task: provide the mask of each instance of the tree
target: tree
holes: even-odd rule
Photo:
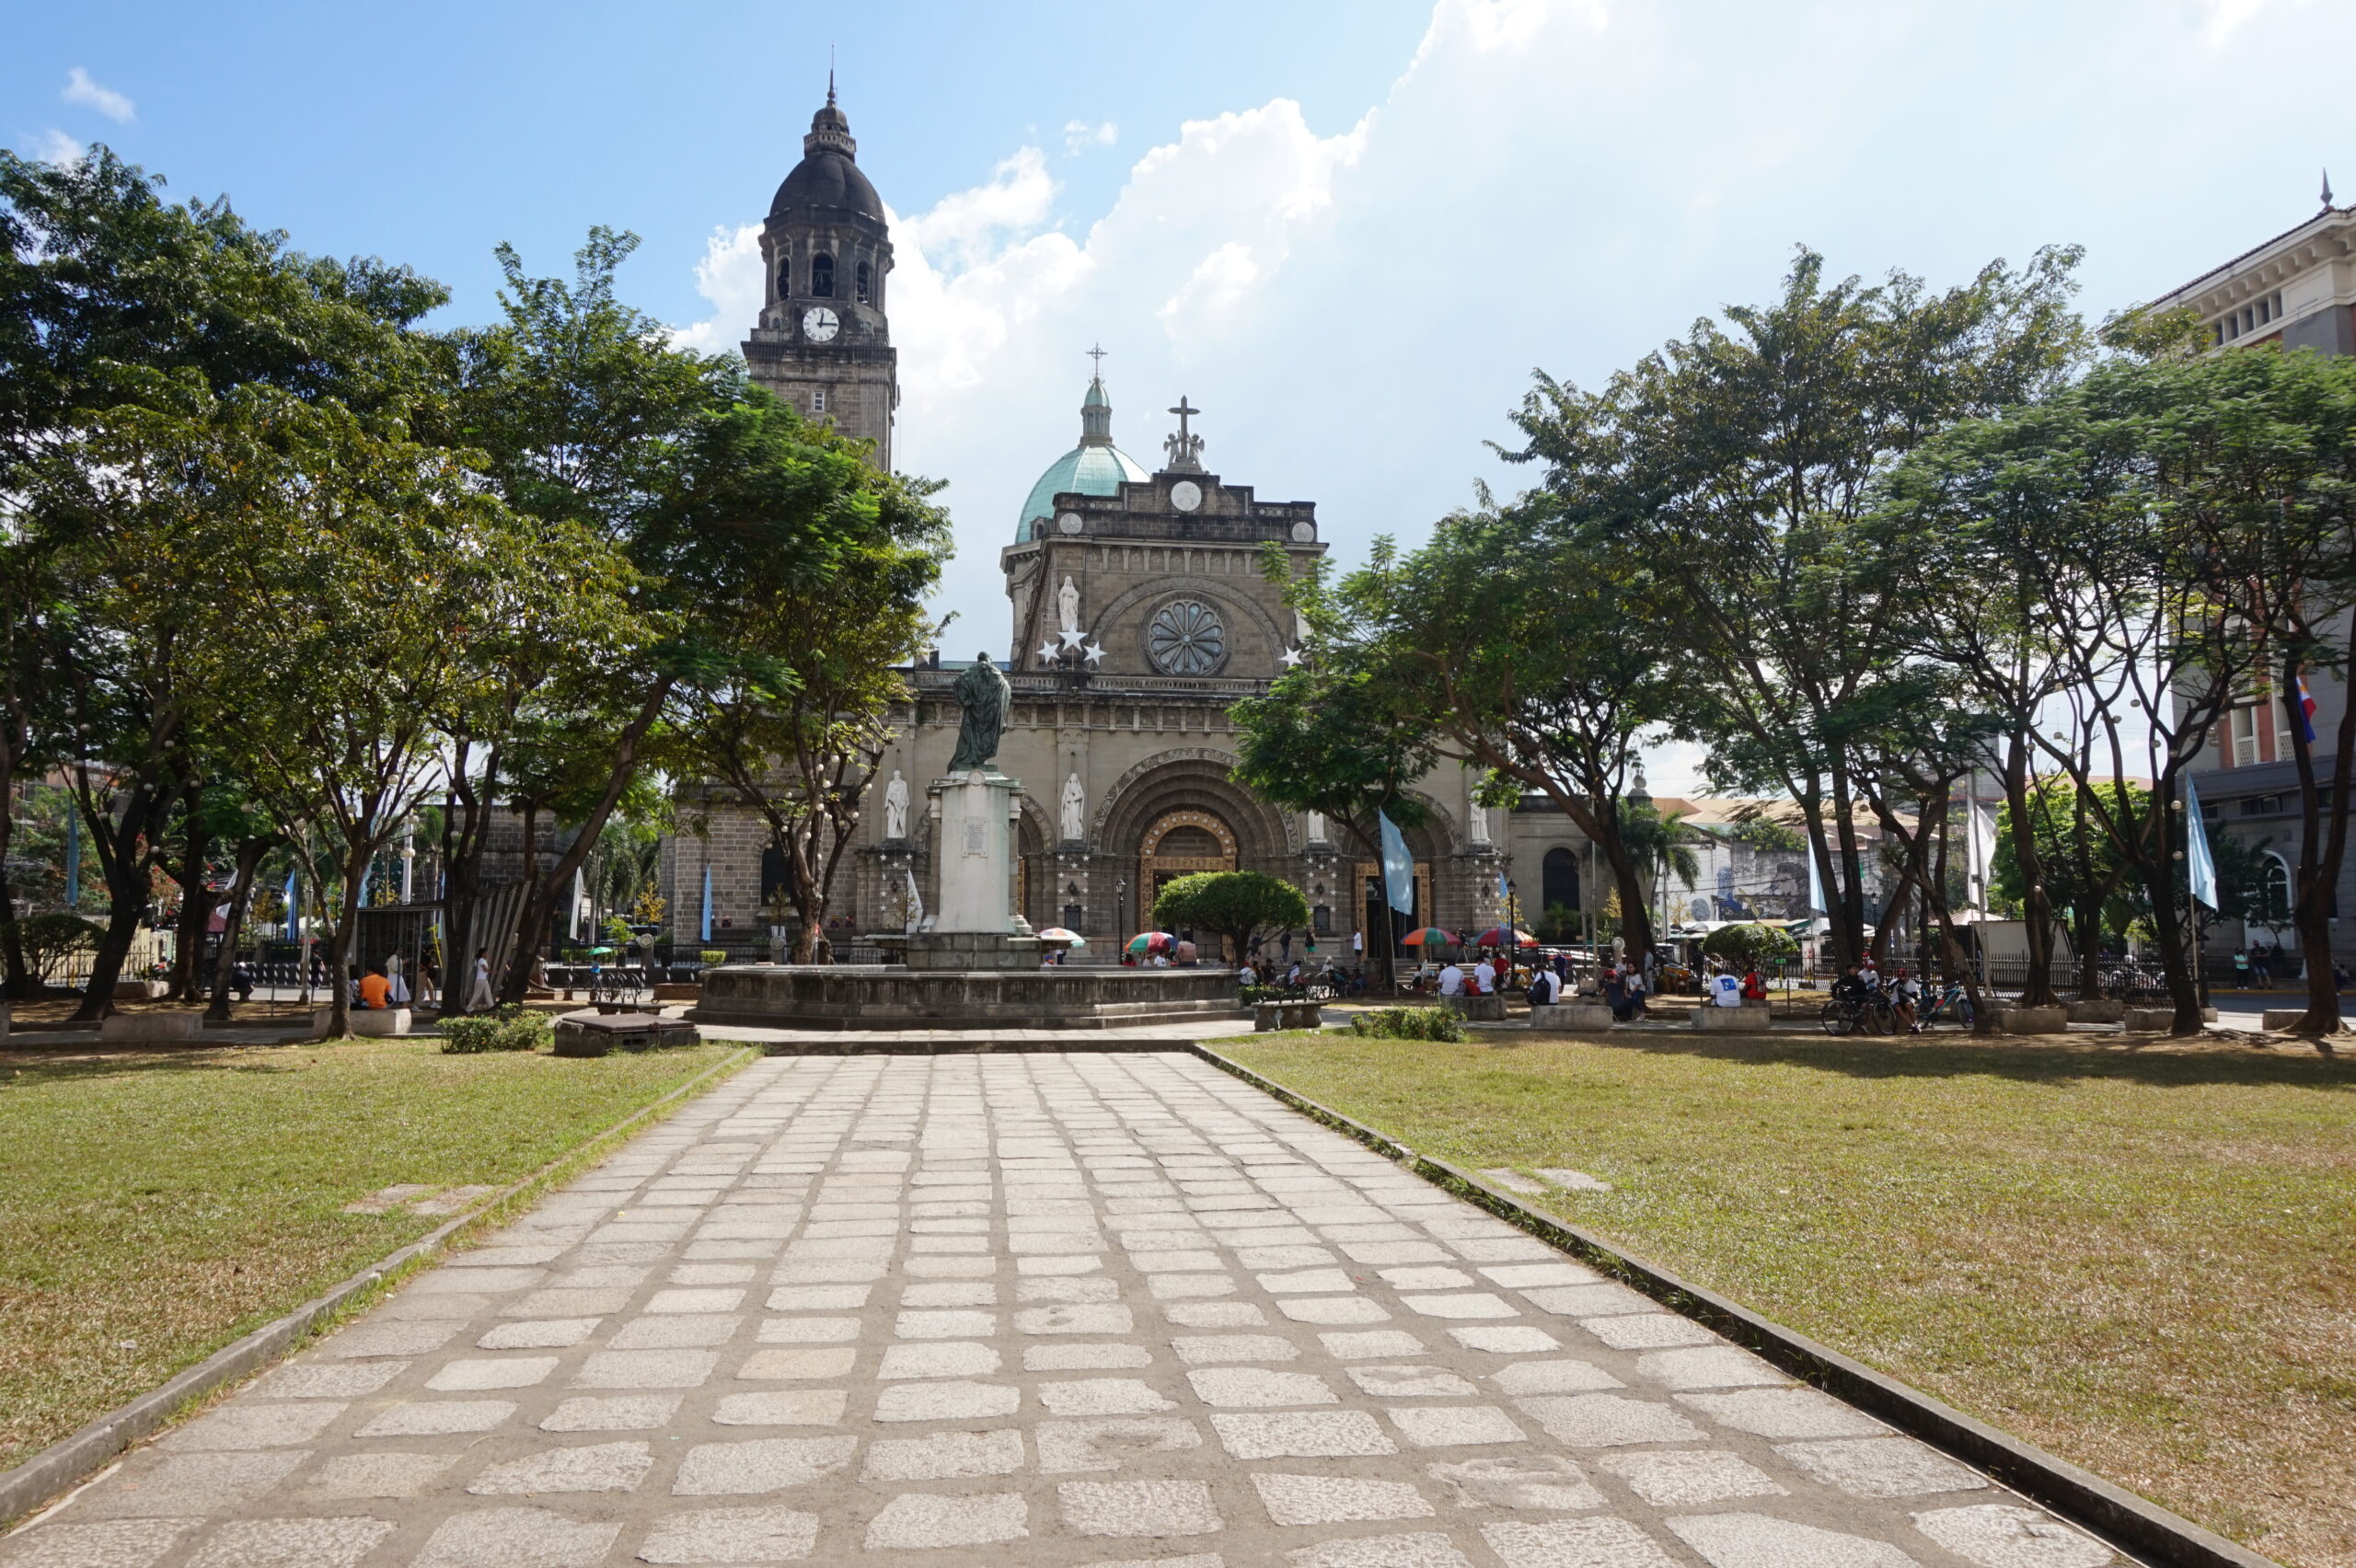
[[[1366,567],[1344,579],[1337,594],[1361,640],[1359,656],[1376,669],[1414,728],[1431,733],[1438,750],[1544,796],[1596,846],[1618,884],[1628,945],[1635,952],[1651,950],[1651,884],[1630,834],[1636,825],[1623,798],[1637,733],[1668,716],[1678,686],[1669,629],[1646,612],[1654,582],[1639,560],[1579,514],[1576,500],[1535,492],[1512,508],[1450,516],[1425,547],[1403,559],[1380,543]]]
[[[559,626],[518,626],[491,666],[499,676],[483,700],[450,716],[456,754],[449,867],[453,963],[474,947],[537,949],[572,882],[653,753],[679,665],[670,640],[694,597],[664,579],[660,548],[649,549],[645,531],[682,482],[671,470],[697,422],[733,400],[736,375],[725,363],[670,347],[665,328],[619,299],[616,273],[639,243],[635,236],[595,226],[577,254],[572,280],[531,277],[513,247],[500,246],[502,322],[446,338],[442,368],[456,390],[426,429],[436,440],[480,451],[486,471],[510,510],[562,531],[584,562],[606,551],[619,559],[595,566],[620,599],[608,599],[587,617],[596,633],[578,641]],[[537,798],[554,805],[574,831],[549,869],[525,862],[526,891],[511,932],[477,932],[476,902],[491,812],[514,794],[504,777],[519,742],[532,749]],[[508,966],[501,999],[519,1002],[530,979],[528,962]]]
[[[1386,818],[1402,830],[1420,827],[1428,818],[1428,806],[1411,790],[1438,758],[1433,735],[1360,645],[1342,608],[1322,593],[1322,579],[1310,573],[1294,580],[1280,548],[1264,555],[1264,566],[1311,619],[1310,659],[1276,680],[1264,697],[1242,699],[1230,709],[1239,732],[1234,779],[1280,809],[1322,813],[1372,863],[1383,859],[1380,822]],[[1391,910],[1386,899],[1380,930],[1367,933],[1385,986],[1395,990],[1395,951]]]
[[[1723,959],[1730,969],[1746,972],[1796,960],[1799,955],[1798,943],[1781,927],[1753,923],[1724,926],[1703,940],[1703,952]]]
[[[1543,466],[1545,489],[1600,519],[1673,589],[1680,605],[1667,618],[1691,637],[1703,677],[1690,684],[1679,728],[1712,745],[1712,774],[1730,789],[1772,785],[1797,802],[1828,900],[1835,952],[1852,962],[1863,950],[1865,872],[1851,764],[1831,733],[1838,709],[1899,657],[1899,611],[1880,559],[1855,538],[1893,463],[1947,422],[2019,401],[2054,385],[2082,355],[2084,331],[2066,306],[2075,250],[2044,250],[2018,272],[1993,262],[1969,283],[1937,294],[1901,272],[1871,288],[1853,278],[1827,284],[1821,258],[1803,248],[1773,304],[1728,309],[1725,326],[1706,320],[1591,394],[1542,375],[1515,421],[1526,441],[1507,457]]]
[[[179,547],[207,502],[202,470],[170,466],[193,449],[127,450],[133,421],[96,421],[97,412],[144,409],[173,418],[195,396],[260,385],[298,401],[333,398],[357,408],[381,408],[414,363],[405,328],[447,297],[432,281],[370,259],[338,262],[284,250],[282,236],[248,227],[224,200],[171,206],[158,197],[158,181],[99,146],[70,164],[44,165],[0,151],[0,492],[22,498],[27,525],[17,543],[0,669],[40,660],[39,686],[54,704],[52,752],[72,782],[113,908],[78,1017],[102,1016],[148,896],[149,879],[182,798],[193,782],[185,605],[206,562]],[[26,733],[22,714],[0,713],[0,743]],[[91,502],[110,494],[136,502],[125,516]],[[116,458],[131,462],[133,475],[108,471]],[[0,794],[0,839],[9,806]],[[22,767],[21,750],[0,764]]]
[[[246,391],[201,410],[209,469],[224,502],[202,550],[214,568],[191,636],[205,663],[195,684],[200,714],[235,752],[238,771],[299,855],[313,886],[338,889],[329,924],[330,1034],[344,1034],[360,893],[371,865],[443,774],[433,721],[481,672],[473,658],[475,627],[515,602],[568,590],[547,576],[541,554],[550,525],[518,520],[456,455],[410,441],[400,423],[371,421],[329,402],[303,406],[266,391]],[[269,637],[239,639],[239,628],[269,628]]]
[[[2081,383],[2031,405],[1962,421],[1927,444],[1892,487],[1905,513],[1954,536],[1958,559],[1977,560],[1981,580],[2004,584],[2008,639],[2053,666],[2051,705],[2025,733],[2048,765],[2070,778],[2094,827],[2127,862],[2148,901],[2180,1035],[2202,1028],[2185,885],[2182,778],[2251,676],[2259,646],[2251,617],[2246,564],[2201,521],[2236,490],[2237,474],[2214,436],[2234,419],[2206,362],[2119,354],[2095,368]],[[2015,795],[2015,848],[2034,857],[2025,796]],[[2138,777],[2152,780],[2147,791],[2118,791],[2115,781]],[[2041,890],[2043,871],[2023,864],[2028,887]]]
[[[837,869],[853,840],[862,799],[887,739],[886,714],[907,688],[897,668],[920,651],[932,630],[922,607],[949,552],[945,516],[926,499],[933,486],[875,472],[861,447],[756,389],[702,421],[683,444],[677,487],[649,525],[644,547],[674,590],[691,595],[696,613],[682,621],[676,648],[677,675],[670,707],[683,768],[717,780],[762,818],[784,863],[797,928],[791,957],[798,963],[828,961],[824,918]]]
[[[1299,888],[1282,880],[1258,871],[1197,872],[1173,879],[1162,888],[1152,905],[1151,917],[1157,928],[1172,930],[1200,928],[1217,932],[1231,944],[1233,960],[1239,965],[1249,959],[1263,940],[1282,931],[1307,928],[1311,920],[1310,907]]]

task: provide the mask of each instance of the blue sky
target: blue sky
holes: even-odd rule
[[[960,617],[952,645],[1007,640],[996,562],[1031,480],[1074,439],[1090,342],[1103,340],[1120,442],[1150,467],[1179,392],[1204,408],[1209,467],[1272,498],[1314,500],[1336,550],[1354,557],[1376,533],[1414,538],[1484,478],[1510,487],[1515,476],[1485,453],[1536,368],[1593,381],[1727,302],[1764,297],[1803,239],[1846,272],[1907,268],[1940,283],[2050,242],[2085,244],[2084,306],[2096,316],[2168,288],[2307,216],[2325,164],[2356,194],[2356,120],[2327,62],[2356,58],[2356,7],[2316,0],[2137,0],[1636,4],[1629,0],[1199,0],[1188,4],[419,5],[400,7],[0,2],[0,141],[33,154],[101,138],[189,196],[229,192],[241,212],[313,250],[404,259],[453,286],[452,321],[488,316],[497,241],[557,272],[591,223],[632,228],[646,243],[625,274],[632,298],[704,347],[733,347],[759,286],[748,240],[822,97],[830,40],[860,157],[898,221],[893,330],[902,356],[901,467],[947,479],[962,554],[941,607]],[[1656,788],[1683,787],[1687,759],[1662,756]]]

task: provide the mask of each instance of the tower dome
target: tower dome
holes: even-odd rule
[[[1018,523],[1017,543],[1032,538],[1035,525],[1052,517],[1054,496],[1067,492],[1103,496],[1114,496],[1124,480],[1147,481],[1151,475],[1114,444],[1111,432],[1111,404],[1101,377],[1093,377],[1082,400],[1080,444],[1048,467],[1030,490]]]
[[[882,225],[886,221],[884,206],[873,186],[856,165],[856,144],[830,83],[826,102],[814,116],[810,132],[804,137],[804,156],[778,188],[769,213],[773,221],[793,211],[804,213],[853,213]]]

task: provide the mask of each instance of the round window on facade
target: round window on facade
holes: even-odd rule
[[[1224,626],[1215,609],[1200,601],[1183,599],[1165,604],[1149,618],[1146,637],[1148,657],[1156,668],[1168,674],[1186,676],[1206,674],[1222,663],[1226,652]]]

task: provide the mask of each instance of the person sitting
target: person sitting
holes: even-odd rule
[[[1562,984],[1561,978],[1553,971],[1542,967],[1536,970],[1530,980],[1526,999],[1531,1008],[1555,1005],[1559,1000]]]
[[[384,1009],[390,1006],[390,984],[381,966],[371,966],[358,984],[358,1007],[369,1009]]]
[[[1626,981],[1618,966],[1609,966],[1602,971],[1601,996],[1615,1020],[1626,1021],[1634,1015]]]
[[[1444,997],[1463,996],[1466,990],[1466,975],[1464,970],[1451,961],[1440,972],[1438,978],[1438,994]]]
[[[1712,1005],[1720,1008],[1739,1008],[1743,1002],[1741,981],[1729,971],[1720,970],[1708,977]]]
[[[1861,1005],[1870,998],[1872,988],[1864,978],[1857,964],[1852,963],[1844,966],[1841,976],[1832,984],[1831,996],[1835,1000]]]
[[[1741,996],[1745,1001],[1766,1001],[1766,995],[1762,977],[1755,967],[1747,971],[1742,978]]]
[[[1919,1022],[1917,1003],[1919,988],[1907,969],[1901,966],[1898,971],[1891,988],[1893,1015],[1910,1034],[1923,1032],[1923,1025]]]

